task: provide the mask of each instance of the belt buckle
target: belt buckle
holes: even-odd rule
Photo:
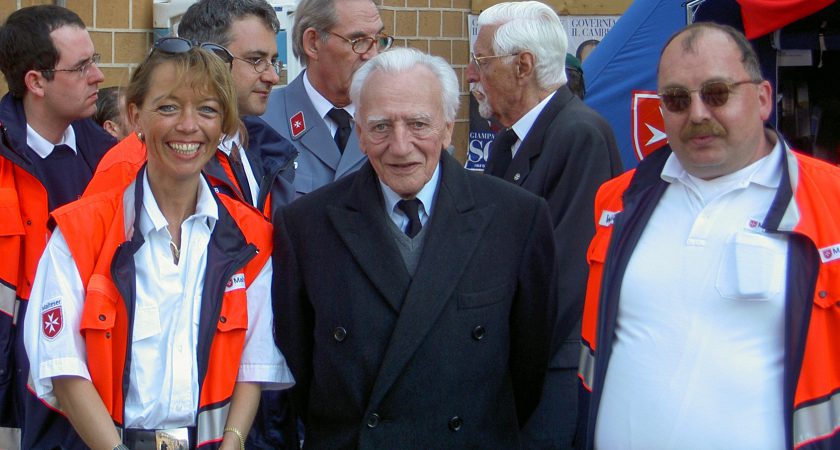
[[[190,448],[189,443],[189,432],[187,427],[178,428],[155,430],[155,448],[161,450],[187,450]]]

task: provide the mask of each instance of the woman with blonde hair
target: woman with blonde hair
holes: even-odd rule
[[[87,196],[54,212],[56,228],[39,266],[30,303],[40,313],[27,315],[25,344],[30,359],[32,386],[40,398],[66,415],[79,437],[44,443],[45,447],[143,450],[170,447],[242,449],[263,389],[283,389],[294,383],[284,358],[272,343],[270,303],[271,228],[259,212],[225,196],[214,195],[201,171],[224,135],[235,133],[239,124],[233,85],[222,47],[209,44],[198,45],[180,38],[165,38],[158,41],[147,59],[134,73],[126,92],[128,122],[145,147],[147,160],[126,189],[115,189]]]

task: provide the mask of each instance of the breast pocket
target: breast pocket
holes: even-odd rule
[[[765,301],[779,294],[783,286],[786,256],[786,248],[787,238],[781,235],[761,234],[747,231],[735,233],[728,241],[725,246],[717,276],[716,287],[722,297],[736,300],[759,301]]]

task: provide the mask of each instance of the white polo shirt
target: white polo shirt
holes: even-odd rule
[[[707,181],[688,175],[672,153],[660,176],[670,184],[652,215],[630,259],[622,282],[614,344],[600,403],[595,434],[596,449],[783,449],[785,444],[783,405],[785,285],[788,241],[785,235],[765,233],[761,226],[781,179],[782,147],[777,143],[770,155],[733,174]]]

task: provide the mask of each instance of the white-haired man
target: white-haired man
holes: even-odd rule
[[[359,171],[292,203],[275,217],[277,279],[274,292],[275,336],[298,382],[293,396],[305,423],[308,449],[356,448],[360,449],[519,448],[519,424],[525,423],[539,401],[548,358],[554,313],[553,297],[554,251],[547,208],[543,199],[495,179],[467,171],[442,149],[449,146],[458,106],[458,80],[445,60],[410,49],[397,49],[375,56],[355,74],[350,92],[355,105],[359,142],[369,161]],[[405,86],[421,86],[425,89],[405,90]]]
[[[506,128],[491,145],[491,152],[485,172],[504,179],[546,199],[551,212],[556,252],[561,257],[558,278],[557,303],[559,310],[553,353],[541,404],[524,431],[526,448],[571,448],[577,414],[577,387],[576,372],[580,347],[579,326],[587,281],[586,248],[595,231],[591,220],[597,186],[623,171],[612,131],[604,119],[575,96],[566,85],[565,65],[567,38],[559,18],[550,7],[535,1],[498,3],[483,11],[478,20],[479,31],[467,71],[467,80],[476,86],[474,94],[479,104],[479,113],[486,118],[493,117]]]

